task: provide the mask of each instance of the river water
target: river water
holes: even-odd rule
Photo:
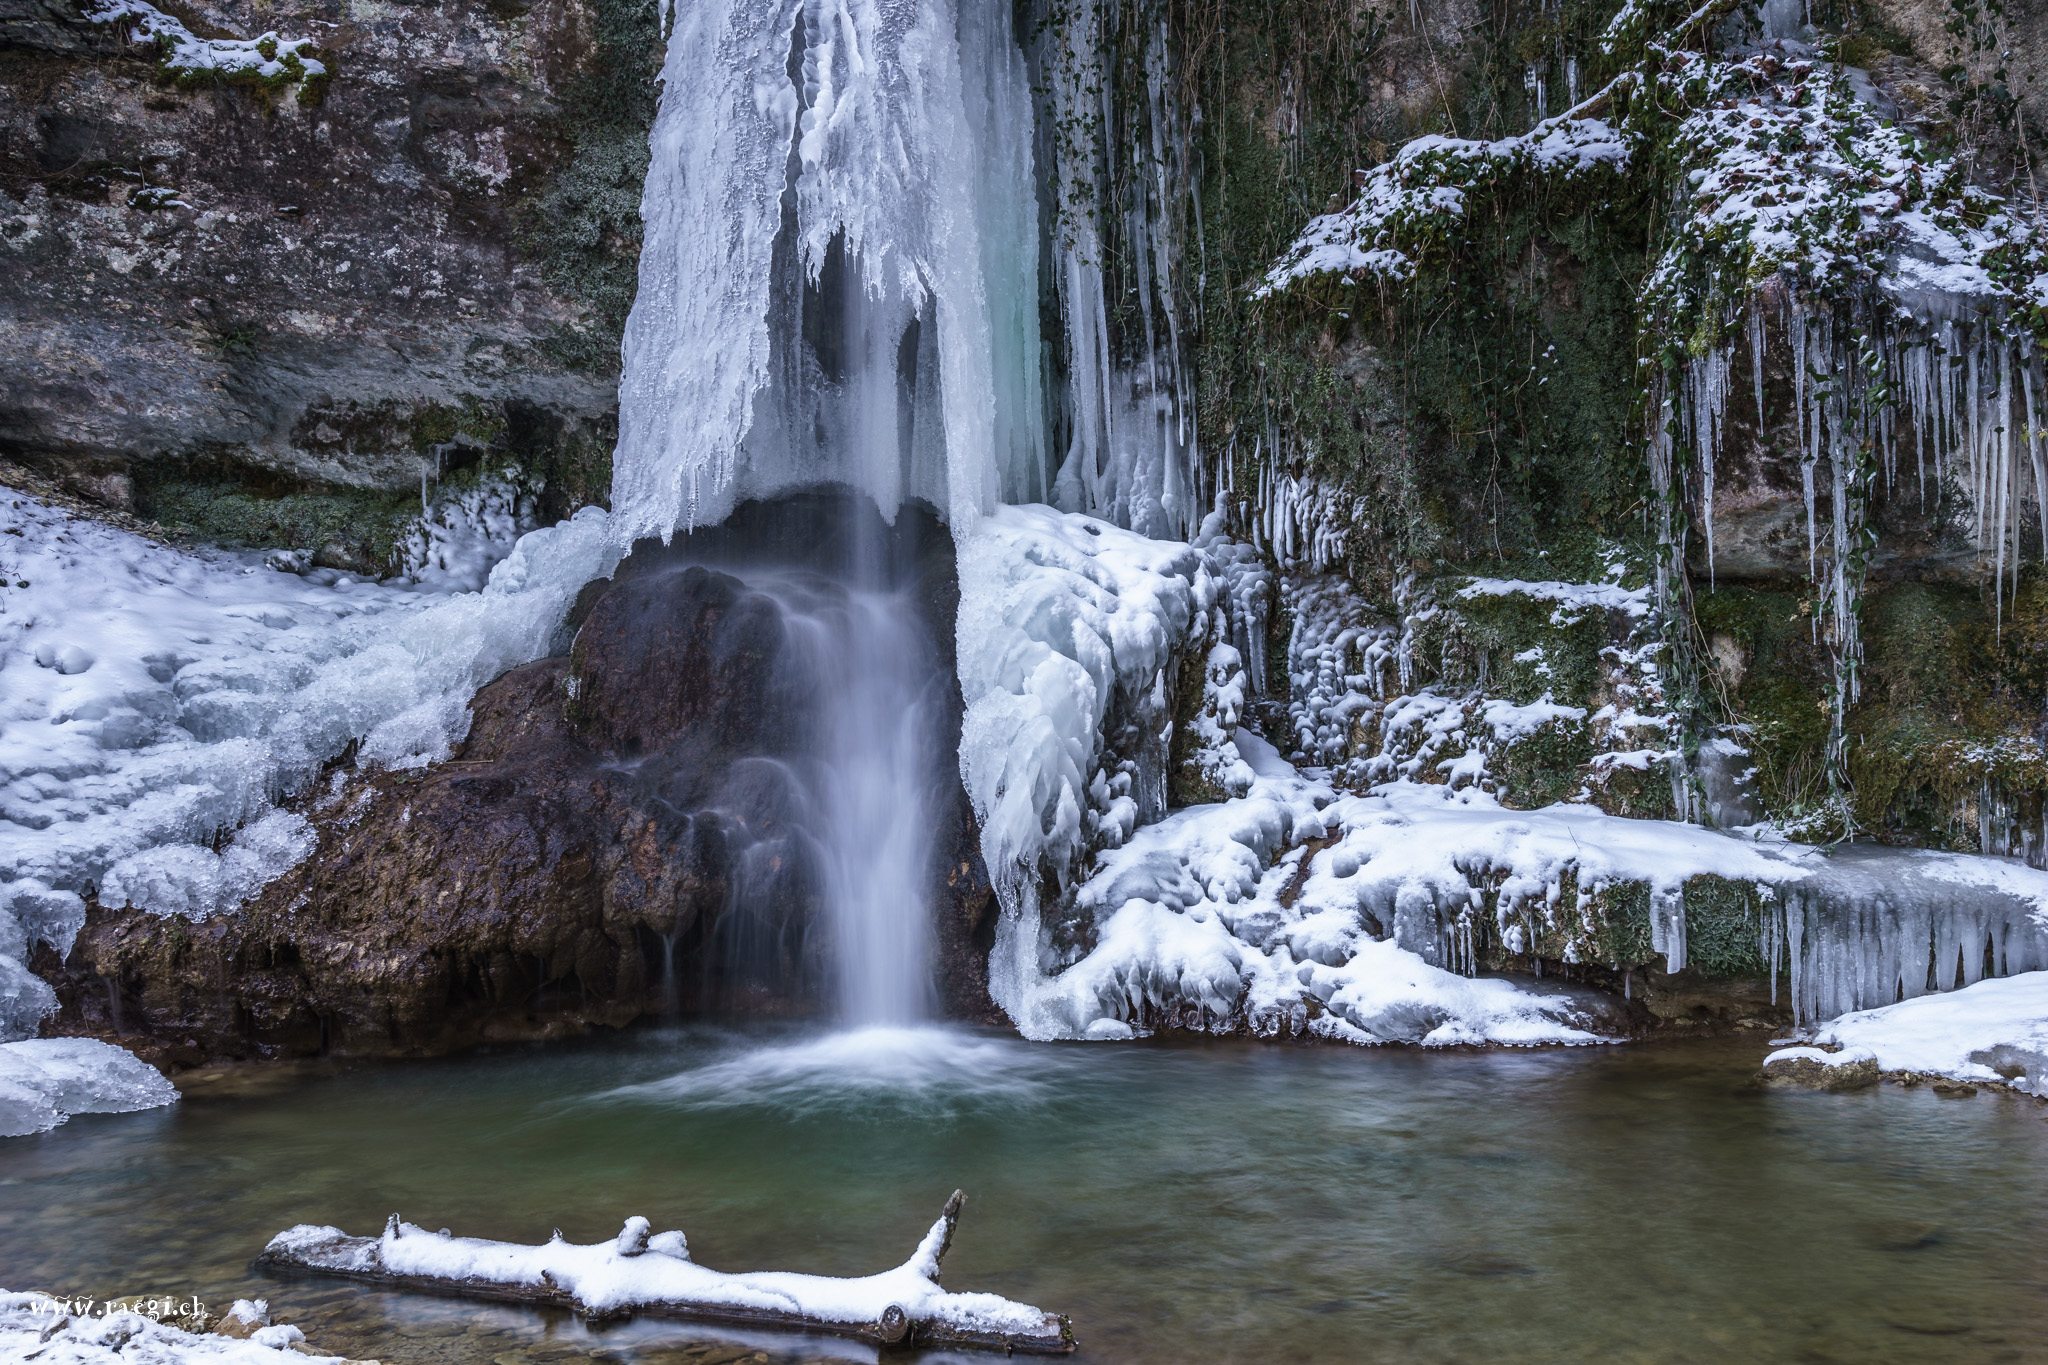
[[[850,1034],[653,1029],[593,1042],[204,1085],[167,1112],[78,1118],[52,1134],[0,1143],[0,1285],[72,1294],[195,1293],[215,1308],[259,1294],[322,1349],[395,1362],[873,1360],[868,1347],[652,1322],[593,1333],[566,1316],[256,1275],[247,1263],[274,1231],[303,1220],[374,1233],[392,1210],[430,1227],[519,1240],[608,1237],[633,1212],[687,1231],[695,1259],[717,1267],[865,1273],[902,1261],[954,1185],[971,1195],[946,1271],[949,1287],[995,1291],[1072,1315],[1085,1361],[1998,1361],[2048,1357],[2048,1106],[1987,1094],[1961,1101],[1890,1087],[1843,1096],[1761,1092],[1748,1081],[1762,1048],[1756,1039],[1562,1051],[1445,1053],[1235,1044],[1031,1045],[991,1031],[886,1029]]]

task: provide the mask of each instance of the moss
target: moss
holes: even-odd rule
[[[1167,801],[1170,807],[1178,808],[1227,800],[1229,793],[1214,783],[1206,772],[1197,749],[1198,733],[1196,722],[1206,701],[1206,649],[1194,648],[1184,652],[1175,681],[1173,726],[1169,748]]]
[[[307,411],[293,429],[292,444],[317,456],[387,461],[396,454],[427,459],[444,494],[493,473],[516,467],[542,522],[557,522],[578,508],[606,501],[616,418],[583,421],[523,400],[498,401],[467,395],[448,401],[325,406]],[[319,483],[248,464],[242,452],[232,450],[184,465],[159,460],[137,467],[136,510],[177,538],[235,547],[308,549],[321,563],[365,573],[387,573],[399,568],[398,551],[420,516],[420,494],[414,489],[367,489]]]
[[[1610,814],[1630,818],[1653,819],[1676,819],[1679,813],[1673,791],[1671,770],[1667,763],[1659,762],[1640,767],[1621,764],[1610,764],[1591,769],[1585,774],[1582,785],[1596,806]]]
[[[1309,218],[1348,197],[1351,169],[1424,128],[1403,126],[1398,103],[1374,99],[1374,84],[1390,59],[1356,28],[1360,6],[1318,3],[1231,16],[1228,43],[1210,43],[1195,79],[1205,109],[1201,147],[1205,294],[1182,314],[1205,319],[1197,346],[1204,438],[1212,450],[1228,442],[1241,462],[1273,458],[1276,431],[1285,441],[1282,460],[1359,494],[1351,570],[1368,586],[1404,564],[1436,569],[1481,559],[1496,564],[1551,548],[1568,560],[1596,537],[1640,539],[1644,473],[1634,426],[1634,301],[1647,258],[1640,225],[1654,215],[1619,213],[1599,219],[1537,185],[1479,207],[1452,244],[1458,265],[1382,297],[1373,286],[1333,287],[1303,301],[1248,302],[1248,286]],[[1437,105],[1465,136],[1501,135],[1534,121],[1522,79],[1529,61],[1586,51],[1608,16],[1597,2],[1508,5],[1463,47],[1464,64],[1436,70]],[[1276,136],[1274,108],[1296,125]]]
[[[488,447],[502,445],[509,424],[503,406],[471,396],[456,404],[427,402],[405,412],[405,427],[411,450],[423,456],[459,440],[478,446]]]
[[[2014,596],[2010,630],[1994,618],[1980,595],[1969,589],[1923,583],[1893,584],[1874,594],[1865,607],[1867,650],[1865,699],[1849,716],[1855,817],[1862,828],[1890,841],[1971,850],[1981,846],[1985,800],[2012,806],[2036,805],[2048,779],[2035,729],[2038,712],[2040,647],[2048,598],[2036,576]]]
[[[1708,977],[1762,977],[1769,972],[1761,952],[1763,905],[1754,887],[1711,876],[1689,878],[1684,889],[1688,969]]]
[[[158,475],[137,484],[137,510],[175,537],[231,547],[258,548],[287,547],[312,549],[320,562],[368,573],[386,573],[395,565],[399,542],[419,517],[418,496],[334,488],[274,492],[232,474],[218,473],[187,477]]]
[[[1462,687],[1484,685],[1489,693],[1526,705],[1546,695],[1573,704],[1593,695],[1601,680],[1601,651],[1628,638],[1629,626],[1598,610],[1560,610],[1556,603],[1518,593],[1454,598],[1445,615],[1456,618],[1471,673],[1447,681]]]
[[[1684,884],[1687,971],[1711,978],[1763,977],[1769,973],[1760,948],[1765,903],[1754,886],[1712,876],[1696,876]],[[1662,959],[1651,947],[1650,900],[1648,888],[1639,882],[1610,886],[1584,900],[1584,920],[1590,927],[1584,960],[1601,962],[1617,968],[1640,968]]]
[[[1825,766],[1829,724],[1826,697],[1831,675],[1827,652],[1816,643],[1811,603],[1794,592],[1724,585],[1693,594],[1693,619],[1707,645],[1707,656],[1728,655],[1731,667],[1707,670],[1704,686],[1714,697],[1714,708],[1748,728],[1747,741],[1758,772],[1758,790],[1769,811],[1791,818],[1825,805]]]
[[[537,262],[549,285],[586,306],[588,317],[544,342],[543,353],[558,363],[600,374],[617,371],[620,340],[636,287],[641,228],[640,201],[649,159],[648,135],[655,110],[662,43],[659,0],[593,0],[593,49],[562,97],[563,132],[569,144],[568,157],[540,194],[522,210],[514,235],[520,250]]]
[[[1499,748],[1489,758],[1488,771],[1502,785],[1498,794],[1503,804],[1516,809],[1533,809],[1571,798],[1580,786],[1579,772],[1591,755],[1590,729],[1584,721],[1559,721],[1539,727],[1536,731]]]
[[[1580,917],[1586,928],[1588,951],[1581,953],[1582,958],[1624,969],[1643,966],[1657,957],[1651,946],[1650,901],[1647,887],[1637,882],[1609,886],[1581,900]]]

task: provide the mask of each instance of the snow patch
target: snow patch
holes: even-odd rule
[[[315,1355],[295,1348],[305,1339],[299,1329],[286,1325],[260,1326],[246,1339],[188,1332],[136,1311],[73,1315],[48,1295],[0,1291],[0,1358],[63,1365],[249,1365],[277,1365],[284,1359],[295,1365],[343,1365],[341,1357]]]
[[[150,44],[160,52],[163,71],[186,79],[203,75],[256,77],[268,81],[301,81],[327,74],[324,64],[311,55],[315,45],[311,38],[284,38],[272,30],[252,39],[210,39],[197,37],[185,23],[141,0],[86,0],[85,15],[90,22],[104,24],[125,23],[136,42]]]

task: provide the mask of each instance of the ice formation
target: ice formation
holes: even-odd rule
[[[1675,972],[1689,963],[1688,899],[1704,881],[1743,900],[1757,957],[1781,977],[1802,1022],[2048,963],[2048,876],[2014,860],[1904,850],[1811,848],[1761,828],[1731,835],[1681,820],[1621,817],[1595,804],[1618,771],[1645,774],[1651,795],[1680,770],[1656,659],[1650,589],[1620,582],[1464,580],[1441,601],[1409,588],[1399,617],[1373,612],[1341,578],[1283,573],[1276,594],[1293,623],[1283,719],[1301,771],[1252,733],[1238,731],[1218,801],[1161,814],[1144,740],[1169,748],[1173,725],[1206,729],[1249,710],[1243,669],[1182,671],[1180,661],[1237,636],[1225,617],[1276,587],[1244,545],[1151,541],[1048,509],[1004,509],[964,551],[961,653],[970,709],[963,768],[984,821],[984,849],[1013,914],[1004,920],[991,966],[992,992],[1029,1037],[1117,1037],[1161,1027],[1319,1034],[1361,1042],[1585,1042],[1613,1032],[1613,1021],[1584,996],[1473,978],[1486,943],[1510,954],[1602,963],[1610,916],[1647,913],[1648,946]],[[1559,630],[1602,619],[1617,643],[1602,650],[1598,710],[1557,700],[1543,684],[1553,665],[1540,644],[1516,656],[1517,676],[1451,686],[1431,649],[1450,649],[1458,605],[1509,599],[1537,608]],[[1581,785],[1563,803],[1513,810],[1515,752],[1531,742],[1582,754]],[[1165,699],[1199,675],[1203,698]]]
[[[1192,535],[1200,519],[1191,368],[1181,353],[1179,201],[1188,191],[1187,120],[1178,106],[1163,25],[1143,25],[1142,52],[1113,55],[1114,7],[1087,2],[1025,36],[1013,31],[1010,7],[938,0],[884,6],[843,0],[723,0],[682,10],[670,34],[646,192],[639,290],[627,328],[612,506],[621,542],[719,520],[740,500],[828,482],[866,490],[888,515],[907,497],[922,498],[963,529],[999,502],[1046,500],[1154,535]],[[1146,126],[1118,128],[1106,71],[1123,56],[1144,64]],[[1054,364],[1039,322],[1039,280],[1047,269],[1061,310],[1060,359]],[[1140,322],[1125,355],[1111,348],[1110,301],[1128,287]],[[1050,127],[1041,131],[1033,105],[1034,64]],[[1116,244],[1127,249],[1129,279],[1110,274]],[[1040,226],[1054,224],[1043,262]]]
[[[1813,1036],[1818,1048],[1788,1048],[1772,1054],[1766,1065],[1802,1055],[1833,1063],[1868,1057],[1884,1072],[1942,1076],[1965,1082],[2009,1084],[2016,1089],[2048,1098],[2048,971],[2037,970],[2001,979],[1980,981],[1952,993],[1907,1000],[1890,1006],[1847,1014],[1819,1028]]]
[[[638,290],[626,332],[613,506],[622,542],[719,520],[738,500],[831,481],[866,490],[889,516],[907,496],[925,499],[962,524],[1006,496],[1032,496],[1045,488],[1036,322],[1037,258],[1029,83],[1005,7],[926,0],[883,6],[849,0],[719,0],[679,8],[669,42],[642,211],[646,227]]]
[[[1759,433],[1772,422],[1783,371],[1806,506],[1808,558],[1817,593],[1816,631],[1834,666],[1828,772],[1837,807],[1845,779],[1846,713],[1860,697],[1862,580],[1877,540],[1871,511],[1878,492],[1915,494],[1974,546],[1994,587],[1995,612],[2016,583],[2029,529],[2038,526],[2048,556],[2048,466],[2038,409],[2048,378],[2030,323],[2048,296],[2048,253],[2031,212],[1969,183],[1962,161],[1937,155],[1898,123],[1866,72],[1838,64],[1813,44],[1795,5],[1764,6],[1753,22],[1738,18],[1725,53],[1704,51],[1736,5],[1709,0],[1679,23],[1651,33],[1651,8],[1631,2],[1615,15],[1602,46],[1642,46],[1647,63],[1519,137],[1488,143],[1421,137],[1363,176],[1355,202],[1309,223],[1255,291],[1266,298],[1319,281],[1395,287],[1456,246],[1471,196],[1496,193],[1511,178],[1597,196],[1592,168],[1667,165],[1676,211],[1644,288],[1638,338],[1651,387],[1647,454],[1668,562],[1660,567],[1660,603],[1682,573],[1689,527],[1698,527],[1713,575],[1716,477],[1734,399],[1753,400]]]
[[[2048,969],[2048,875],[2010,858],[1849,845],[1814,860],[1815,877],[1780,889],[1776,906],[1765,918],[1765,958],[1776,973],[1782,963],[1796,1022],[1804,1023],[1974,984],[1983,979]]]
[[[980,819],[983,855],[1006,908],[991,966],[991,994],[1022,1023],[1021,985],[1033,978],[1042,888],[1067,886],[1090,851],[1120,843],[1139,825],[1160,818],[1166,807],[1169,677],[1186,650],[1213,645],[1227,584],[1201,550],[1184,542],[1153,540],[1093,518],[1029,505],[997,508],[964,534],[956,525],[961,585],[957,654],[966,709],[960,758],[963,780]]]
[[[264,1321],[242,1338],[188,1331],[139,1311],[104,1311],[96,1303],[90,1311],[70,1311],[75,1305],[41,1294],[0,1292],[0,1357],[21,1361],[36,1360],[55,1365],[275,1365],[344,1365],[341,1357],[314,1354],[299,1347],[305,1336],[297,1327],[269,1323],[260,1305],[238,1300],[233,1309],[253,1308]]]
[[[1241,1027],[1263,1034],[1311,1032],[1352,1042],[1476,1043],[1582,1043],[1600,1041],[1602,1011],[1582,995],[1528,990],[1506,981],[1473,979],[1439,963],[1456,963],[1438,942],[1434,902],[1406,945],[1391,931],[1415,899],[1452,882],[1461,907],[1471,894],[1455,860],[1467,850],[1399,816],[1347,810],[1328,786],[1298,774],[1258,737],[1240,730],[1236,742],[1255,779],[1246,795],[1175,812],[1102,855],[1073,898],[1085,950],[1064,964],[1056,943],[1033,944],[1039,958],[1021,963],[1012,1015],[1026,1036],[1113,1038],[1168,1025],[1227,1031]],[[1425,871],[1411,859],[1386,859],[1362,874],[1365,864],[1399,844],[1431,864]]]
[[[465,486],[443,491],[423,488],[423,512],[399,547],[400,577],[434,591],[479,591],[487,585],[491,572],[509,553],[520,537],[538,528],[535,493],[517,467],[490,472]]]
[[[50,1038],[0,1043],[0,1137],[22,1136],[48,1130],[81,1113],[126,1113],[175,1103],[178,1092],[157,1070],[120,1048],[93,1038]]]
[[[466,729],[471,692],[506,668],[548,652],[574,593],[613,562],[602,511],[524,537],[477,592],[435,593],[410,583],[370,584],[328,571],[282,573],[254,555],[176,550],[10,492],[0,507],[0,822],[7,862],[0,874],[0,1036],[20,1036],[50,1007],[49,991],[18,965],[35,939],[66,951],[82,918],[85,892],[163,913],[201,915],[234,905],[311,848],[304,817],[278,805],[352,744],[360,761],[402,767],[438,759]]]
[[[1050,267],[1059,304],[1066,385],[1059,395],[1059,427],[1066,439],[1050,500],[1064,510],[1090,513],[1151,537],[1190,536],[1203,512],[1193,366],[1183,352],[1183,267],[1202,247],[1185,241],[1181,223],[1200,218],[1190,138],[1191,114],[1183,106],[1163,9],[1078,0],[1034,35],[1036,62],[1043,74],[1053,225]],[[1143,100],[1127,108],[1116,99],[1115,72],[1140,72]],[[1129,318],[1120,349],[1111,342],[1112,299]]]

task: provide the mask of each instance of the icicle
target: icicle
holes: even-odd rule
[[[1751,349],[1751,358],[1758,441],[1764,439],[1766,423],[1765,400],[1766,350],[1765,321],[1760,307],[1751,307],[1747,313],[1747,325]]]

